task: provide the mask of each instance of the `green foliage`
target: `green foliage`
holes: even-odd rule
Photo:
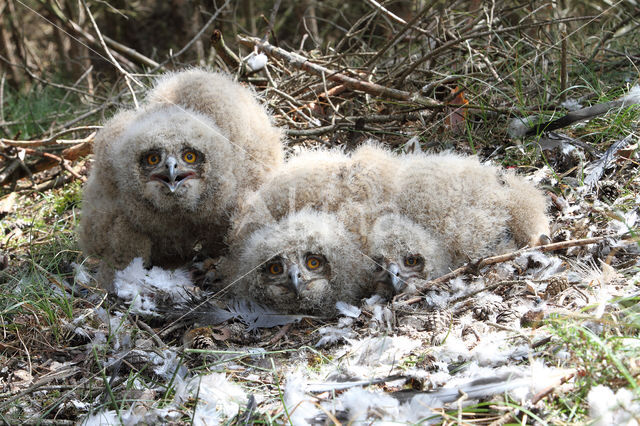
[[[80,104],[80,100],[77,95],[64,89],[51,86],[42,86],[37,84],[26,90],[16,90],[5,86],[5,102],[4,109],[5,121],[11,123],[5,127],[9,129],[10,137],[24,139],[38,137],[46,133],[53,125],[63,123],[76,117]]]
[[[54,199],[54,206],[53,211],[59,216],[67,211],[80,208],[82,197],[82,181],[77,180],[65,186],[64,186]]]

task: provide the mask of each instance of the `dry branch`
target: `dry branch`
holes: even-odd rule
[[[60,165],[75,176],[77,175],[70,167],[66,167],[65,161],[73,161],[83,156],[88,155],[91,151],[92,143],[96,133],[94,132],[86,138],[82,140],[78,144],[65,149],[56,155],[27,148],[20,148],[33,155],[40,155],[44,158],[32,165],[26,170],[16,168],[13,173],[3,173],[0,179],[0,185],[4,184],[12,179],[19,179],[24,177],[31,173],[37,173],[51,168]]]
[[[413,93],[401,90],[390,88],[351,77],[341,73],[336,72],[317,64],[312,63],[306,58],[295,53],[286,51],[267,42],[255,37],[238,36],[239,43],[252,48],[256,46],[268,55],[285,61],[296,68],[312,73],[319,76],[324,76],[329,80],[338,82],[350,89],[364,92],[374,96],[397,100],[412,102],[423,105],[437,106],[442,105],[436,100],[422,96],[418,93]]]
[[[211,41],[212,45],[217,53],[226,65],[232,69],[237,69],[241,64],[241,60],[237,56],[226,44],[223,37],[222,32],[216,29],[212,32]]]
[[[98,130],[102,128],[102,126],[84,126],[80,127],[70,128],[57,133],[49,138],[34,140],[15,140],[0,138],[0,148],[5,148],[5,146],[22,147],[34,147],[54,145],[64,145],[81,143],[85,142],[87,138],[71,140],[60,140],[59,137],[63,135],[78,131],[89,130]]]
[[[459,268],[447,274],[435,279],[424,283],[417,288],[418,293],[435,288],[440,284],[442,284],[453,278],[457,277],[465,273],[473,271],[489,265],[510,261],[523,254],[536,251],[545,252],[555,251],[578,246],[583,246],[597,243],[606,239],[617,237],[614,235],[607,235],[591,238],[565,241],[534,247],[529,247],[513,252],[501,255],[485,258],[475,262],[470,262]],[[403,302],[406,304],[414,304],[421,301],[423,297],[415,297]]]

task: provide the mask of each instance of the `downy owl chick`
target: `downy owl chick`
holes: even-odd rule
[[[305,208],[258,229],[231,249],[231,253],[238,253],[227,261],[225,275],[231,277],[232,291],[237,297],[248,297],[284,313],[305,313],[322,316],[332,316],[336,314],[335,302],[341,301],[356,305],[364,294],[366,274],[363,264],[366,260],[357,241],[357,237],[346,229],[335,215]]]
[[[528,244],[538,244],[542,234],[548,234],[548,220],[545,214],[546,206],[543,194],[532,185],[514,174],[503,172],[499,168],[481,163],[474,157],[465,157],[449,153],[435,155],[417,154],[402,157],[402,165],[394,182],[398,189],[396,199],[399,211],[417,223],[426,225],[442,237],[442,242],[448,249],[455,267],[470,260],[506,252]]]
[[[82,219],[79,234],[81,247],[86,254],[98,256],[102,260],[99,283],[110,289],[114,269],[122,269],[135,257],[142,256],[146,264],[167,267],[179,265],[191,259],[195,244],[200,241],[206,254],[216,256],[224,250],[224,240],[230,217],[245,193],[256,189],[263,181],[268,172],[279,167],[283,160],[281,131],[273,126],[269,116],[250,91],[223,74],[197,70],[165,74],[150,93],[142,109],[135,111],[122,111],[107,122],[96,138],[94,145],[94,165],[85,190]]]
[[[448,251],[437,234],[430,231],[425,227],[399,214],[385,214],[377,219],[373,225],[367,237],[366,252],[375,264],[375,268],[370,273],[371,290],[388,298],[400,292],[414,293],[418,284],[438,277],[448,272],[451,261]]]
[[[99,257],[102,262],[98,280],[103,287],[110,288],[114,269],[124,269],[134,257],[142,257],[147,266],[175,267],[191,259],[195,243],[201,239],[205,250],[215,253],[222,249],[223,236],[228,226],[230,213],[239,200],[238,182],[243,179],[243,172],[236,164],[246,160],[245,156],[228,143],[221,130],[204,115],[171,106],[121,112],[110,120],[96,137],[94,161],[89,179],[85,188],[79,236],[80,244],[85,254]]]

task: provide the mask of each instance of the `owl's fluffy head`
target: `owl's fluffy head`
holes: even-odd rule
[[[204,114],[216,124],[217,128],[222,129],[233,145],[246,151],[251,161],[244,164],[243,183],[243,190],[250,187],[255,188],[257,177],[260,181],[268,171],[277,169],[283,161],[282,130],[273,125],[271,117],[258,100],[257,94],[253,92],[250,86],[246,87],[234,81],[231,75],[200,68],[192,68],[176,72],[166,73],[158,79],[154,87],[147,95],[147,102],[152,105],[179,105],[190,110]]]
[[[173,106],[143,109],[135,114],[135,119],[115,138],[108,142],[106,171],[114,181],[119,192],[124,195],[120,199],[131,208],[143,206],[164,213],[206,214],[212,207],[216,210],[231,202],[230,195],[235,191],[230,160],[234,155],[234,147],[226,142],[226,136],[207,116]],[[104,161],[102,157],[95,161]]]
[[[438,236],[423,226],[399,214],[386,214],[377,219],[373,225],[367,239],[367,251],[376,264],[375,270],[370,275],[373,290],[386,296],[401,292],[414,292],[417,284],[422,281],[433,279],[445,273],[451,262],[447,251]]]
[[[243,277],[237,293],[242,293],[279,310],[289,312],[305,312],[323,316],[335,314],[335,302],[342,301],[353,304],[359,301],[364,283],[363,266],[364,258],[355,235],[346,230],[342,223],[332,214],[303,209],[255,231],[244,243],[241,249],[237,265],[240,271],[236,276]]]

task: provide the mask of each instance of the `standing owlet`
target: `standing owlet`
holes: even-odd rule
[[[246,192],[257,188],[268,172],[281,164],[283,153],[279,131],[271,126],[270,119],[248,90],[221,75],[204,72],[188,71],[171,75],[161,80],[152,93],[168,92],[175,97],[162,103],[151,96],[148,103],[137,111],[122,111],[106,123],[94,141],[94,162],[84,193],[82,217],[79,232],[80,245],[85,254],[96,256],[101,260],[98,282],[104,287],[111,288],[114,270],[124,269],[134,257],[142,257],[147,266],[175,267],[191,259],[196,243],[200,242],[205,253],[214,256],[224,249],[223,239],[229,225],[229,218]],[[191,84],[180,85],[187,79]]]
[[[358,238],[346,229],[335,215],[305,208],[259,228],[230,248],[231,257],[223,269],[231,284],[233,293],[239,297],[249,297],[282,313],[304,313],[323,316],[335,316],[337,300],[356,305],[364,295],[366,281],[365,258],[358,243]]]

